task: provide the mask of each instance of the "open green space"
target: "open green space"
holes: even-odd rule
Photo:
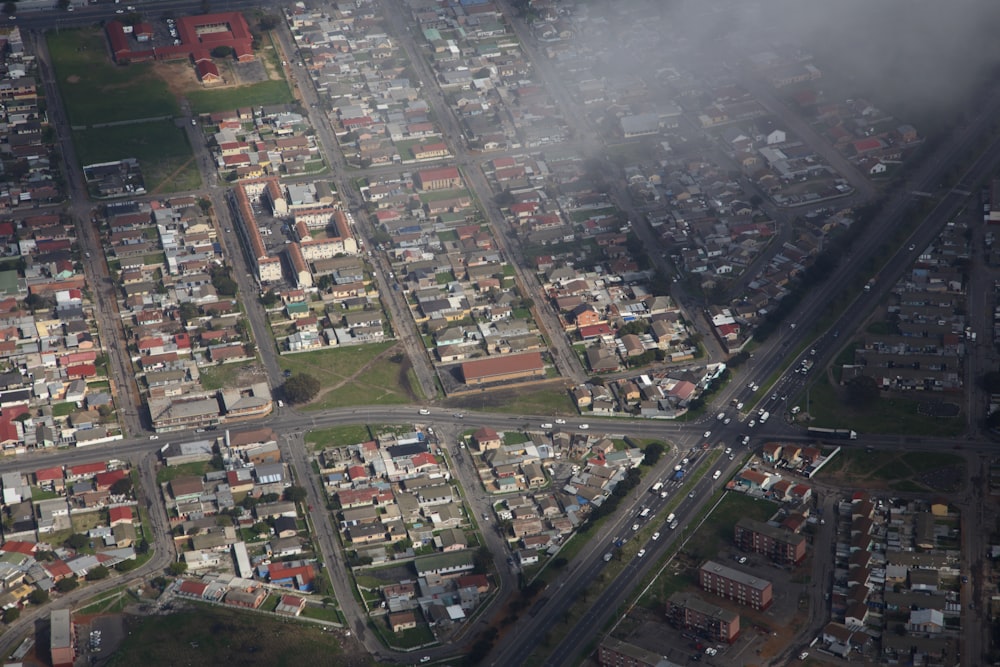
[[[147,192],[174,192],[195,189],[201,186],[201,180],[186,133],[171,120],[164,120],[75,131],[73,136],[78,158],[82,165],[132,158],[139,159]]]
[[[306,433],[305,438],[306,443],[313,446],[317,450],[354,444],[367,441],[371,439],[368,427],[363,424],[352,424],[350,425],[338,426],[313,430]]]
[[[186,94],[188,100],[193,113],[202,114],[233,110],[239,107],[281,104],[287,104],[293,102],[293,97],[285,79],[264,81],[232,88],[192,90]]]
[[[819,471],[819,476],[824,479],[848,481],[853,485],[874,488],[890,488],[901,491],[952,491],[960,488],[967,475],[965,461],[962,456],[949,452],[908,452],[899,449],[887,450],[848,447],[842,449],[840,453]]]
[[[320,627],[259,614],[247,614],[223,608],[198,605],[190,610],[157,617],[129,617],[129,630],[124,642],[107,664],[112,667],[122,667],[140,664],[149,667],[240,665],[292,666],[301,664],[334,665],[347,663],[337,642]]]
[[[258,364],[242,363],[234,363],[208,367],[200,369],[200,381],[205,390],[216,390],[221,388],[238,384],[237,379],[243,374],[259,368]]]
[[[47,33],[48,50],[51,56],[56,80],[70,123],[75,126],[176,115],[180,114],[178,104],[163,80],[156,73],[154,63],[131,64],[126,66],[115,65],[110,59],[104,32],[97,28],[84,28],[77,30],[63,30]]]
[[[825,375],[810,387],[808,411],[813,417],[812,426],[835,428],[848,428],[861,433],[881,433],[933,437],[944,437],[958,435],[964,430],[964,421],[961,416],[954,418],[929,416],[918,413],[919,400],[883,395],[876,401],[863,408],[854,407],[841,400]]]
[[[479,409],[507,413],[515,413],[576,415],[577,411],[566,391],[560,386],[549,385],[541,388],[528,387],[514,391],[483,392],[478,395],[473,393],[454,398],[450,405],[472,410]]]
[[[469,190],[462,188],[461,189],[445,190],[425,192],[420,193],[419,198],[422,203],[430,203],[445,200],[464,197],[471,197]]]
[[[319,380],[321,388],[318,396],[304,408],[311,410],[348,406],[394,405],[413,402],[415,398],[410,379],[408,361],[399,349],[392,349],[397,343],[386,342],[379,344],[356,346],[283,356],[279,362],[282,368],[294,373],[306,373]]]
[[[157,470],[156,478],[158,483],[166,482],[179,477],[188,476],[202,476],[212,468],[209,462],[193,462],[172,466],[163,466]]]

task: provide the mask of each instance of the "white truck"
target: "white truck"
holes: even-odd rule
[[[760,415],[759,420],[761,424],[766,423],[769,417],[769,412],[765,411]]]
[[[663,486],[663,482],[656,482],[656,483],[652,485],[651,490],[650,488],[651,493],[658,493]]]

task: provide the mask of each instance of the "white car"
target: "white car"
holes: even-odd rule
[[[714,656],[716,655],[718,651],[713,647],[707,647],[705,650],[705,654],[710,656]]]
[[[637,557],[641,558],[642,557],[645,555],[646,551],[644,548],[642,549],[640,549],[637,553]]]
[[[584,430],[590,429],[589,428],[589,424],[585,423],[583,423],[579,425],[579,429]]]
[[[756,423],[756,421],[755,419],[751,419],[748,423],[748,427],[752,428],[755,427]]]
[[[154,434],[149,436],[149,440],[158,440],[159,438],[159,436]]]
[[[730,417],[726,417],[723,422],[726,425],[730,424],[732,420]]]
[[[654,532],[651,539],[655,541],[659,539],[660,535],[660,532],[658,531],[656,532]]]
[[[566,420],[564,419],[556,419],[555,422],[555,424],[564,425],[566,424]]]
[[[737,402],[736,407],[737,410],[742,410],[743,406],[744,408],[744,403],[742,402]]]
[[[707,439],[711,437],[711,430],[706,430],[703,435],[703,438]]]
[[[424,656],[420,658],[420,663],[426,663],[430,661],[430,656]]]
[[[728,455],[732,454],[732,449],[731,447],[727,447],[725,450],[725,454]]]
[[[750,437],[748,436],[743,436],[742,440],[742,444],[746,446],[748,445],[750,441]]]
[[[799,654],[798,659],[804,661],[809,656],[809,652],[807,651],[803,651],[803,652]]]
[[[638,531],[639,529],[639,525],[640,524],[636,523],[632,525],[632,530],[634,531]]]

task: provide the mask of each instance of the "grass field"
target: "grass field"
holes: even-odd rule
[[[166,482],[176,478],[190,475],[197,476],[201,476],[211,469],[209,462],[194,462],[171,466],[164,466],[158,469],[156,477],[158,483]]]
[[[62,30],[56,33],[47,32],[47,42],[57,81],[70,123],[77,126],[179,114],[179,108],[175,99],[155,70],[155,64],[147,63],[119,66],[110,62],[106,40],[102,31],[94,28],[76,30]]]
[[[201,180],[186,133],[171,120],[98,128],[93,128],[73,133],[78,158],[83,165],[132,157],[139,160],[148,192],[174,192],[195,189],[201,186]]]
[[[344,446],[367,441],[371,439],[368,427],[362,424],[349,425],[332,427],[310,431],[305,436],[306,443],[311,445],[319,451],[328,447]]]
[[[952,436],[960,434],[964,428],[964,421],[961,416],[954,418],[937,418],[919,414],[917,410],[920,401],[883,395],[868,408],[860,409],[847,405],[839,399],[834,389],[825,377],[811,385],[808,410],[814,419],[811,425],[821,427],[854,429],[860,433],[888,433],[918,436]]]
[[[285,80],[270,80],[232,88],[191,90],[186,95],[193,113],[201,114],[232,110],[244,106],[255,106],[275,104],[285,104],[293,101],[293,96]]]
[[[948,452],[905,452],[901,450],[871,450],[856,448],[845,448],[819,472],[820,477],[872,488],[890,488],[902,491],[947,491],[960,488],[967,475],[965,460],[961,456]]]
[[[200,369],[200,381],[203,387],[208,390],[214,390],[238,384],[240,379],[245,373],[249,373],[255,370],[261,371],[259,364],[242,363],[232,363],[219,366],[207,367]]]
[[[392,349],[397,343],[387,342],[382,344],[348,347],[284,356],[279,361],[282,368],[295,373],[307,373],[320,381],[321,389],[319,396],[304,408],[311,410],[325,409],[345,406],[392,405],[412,402],[416,399],[411,393],[407,362],[401,351]]]
[[[169,615],[135,619],[129,623],[129,632],[123,644],[107,664],[116,667],[141,664],[147,667],[242,665],[292,666],[301,664],[334,665],[348,663],[338,641],[320,628],[257,614],[241,613],[221,608],[198,607],[192,610]]]
[[[448,405],[455,408],[462,408],[470,410],[488,410],[506,413],[526,413],[535,414],[540,413],[558,415],[577,415],[578,413],[567,392],[560,386],[549,385],[543,388],[525,388],[518,390],[499,390],[490,392],[472,393],[450,398]],[[592,424],[595,429],[601,427]]]

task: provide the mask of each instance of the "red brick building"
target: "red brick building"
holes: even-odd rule
[[[804,536],[758,521],[744,517],[737,522],[734,529],[734,540],[736,544],[742,551],[764,555],[776,564],[787,565],[796,564],[802,561],[806,555],[806,540]]]
[[[703,590],[757,610],[767,609],[773,601],[773,590],[771,582],[714,561],[706,561],[699,569],[699,584]]]
[[[667,619],[675,627],[692,630],[697,634],[712,641],[731,643],[737,638],[740,632],[740,618],[738,614],[709,603],[695,594],[683,592],[677,592],[670,597],[667,604]]]

